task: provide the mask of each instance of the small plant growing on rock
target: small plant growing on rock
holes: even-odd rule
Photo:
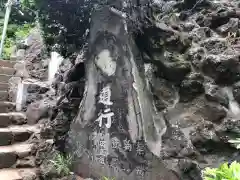
[[[70,168],[72,164],[72,156],[68,155],[66,157],[62,155],[59,153],[57,153],[52,161],[51,159],[50,161],[54,166],[55,167],[58,174],[62,176],[66,176],[71,174]]]
[[[238,163],[235,161],[229,165],[226,163],[222,164],[220,167],[216,168],[206,168],[203,172],[203,179],[206,180],[239,180],[240,178],[240,163]]]
[[[234,145],[236,145],[234,146],[238,149],[240,149],[240,138],[236,138],[235,140],[229,140],[228,142]]]

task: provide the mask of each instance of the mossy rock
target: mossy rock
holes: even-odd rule
[[[157,54],[155,53],[153,57],[154,57],[154,62],[157,64],[158,68],[158,75],[166,79],[177,83],[181,83],[181,82],[185,77],[186,75],[190,73],[191,69],[190,63],[186,61],[185,62],[184,56],[176,53],[172,53],[166,52],[163,54]]]

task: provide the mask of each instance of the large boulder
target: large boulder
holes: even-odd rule
[[[181,82],[186,76],[186,75],[190,73],[191,69],[190,63],[186,61],[185,61],[183,56],[179,54],[169,52],[165,51],[164,56],[154,56],[154,59],[159,61],[157,62],[156,62],[158,66],[158,75],[170,81],[176,82],[177,83],[181,83]]]
[[[190,133],[190,137],[191,141],[196,148],[201,152],[203,153],[209,151],[214,150],[216,147],[216,145],[222,144],[219,137],[217,135],[215,131],[214,125],[213,124],[209,122],[206,122],[198,126],[195,130]],[[214,143],[214,147],[213,145]]]
[[[226,116],[227,115],[226,108],[225,108],[219,104],[211,102],[210,102],[202,95],[200,95],[192,100],[192,101],[182,103],[182,102],[177,103],[174,107],[175,108],[169,108],[165,115],[166,119],[172,124],[180,127],[186,129],[183,131],[187,132],[193,128],[199,125],[203,122],[210,122],[216,124],[220,124]]]
[[[208,76],[214,79],[217,84],[231,84],[239,80],[240,80],[240,70],[239,55],[209,55],[203,60],[202,65],[202,71]]]
[[[27,120],[28,124],[36,124],[41,118],[48,117],[51,105],[46,102],[42,101],[37,101],[35,102],[34,102],[29,105],[28,105],[26,113]]]
[[[193,47],[189,49],[186,53],[186,59],[191,62],[191,63],[194,67],[195,68],[198,70],[201,68],[201,64],[204,58],[205,58],[206,52],[205,48],[197,46],[198,47]]]
[[[217,31],[222,34],[225,35],[227,35],[229,33],[237,33],[239,28],[239,25],[240,23],[238,18],[230,18],[229,22],[217,28]]]
[[[227,42],[225,38],[216,37],[213,37],[209,38],[205,40],[203,40],[200,44],[200,46],[206,48],[207,52],[211,54],[218,55],[224,52],[228,47],[228,46]]]
[[[203,26],[209,27],[213,29],[215,29],[225,24],[229,21],[229,19],[236,16],[236,12],[234,8],[230,7],[226,6],[222,6],[221,3],[217,4],[216,2],[212,2],[212,6],[214,7],[215,5],[215,8],[211,9],[205,10],[205,12],[199,15],[198,16],[196,20],[199,25],[205,27]]]
[[[156,108],[160,111],[168,107],[174,106],[174,105],[178,100],[178,96],[177,92],[172,84],[163,79],[157,78],[153,78],[150,83],[151,83],[152,91],[154,97]]]
[[[180,32],[166,25],[166,24],[162,22],[156,24],[157,29],[156,30],[156,34],[158,37],[158,39],[157,40],[163,43],[163,47],[167,50],[169,51],[180,52],[180,53],[185,51],[191,44],[191,40],[190,40],[188,35],[182,32]],[[157,42],[152,39],[151,41],[153,42]],[[152,35],[154,39],[154,37],[156,35]]]
[[[200,28],[196,28],[191,31],[190,34],[193,40],[193,41],[197,42],[202,40],[206,40],[206,39],[211,37],[213,36],[213,32],[210,28],[206,27],[198,27]]]
[[[207,83],[206,83],[204,87],[205,87],[205,96],[208,101],[210,101],[218,103],[226,107],[228,107],[229,101],[229,99],[227,95],[222,88],[221,88],[215,84],[210,82],[209,82]]]
[[[234,136],[238,135],[238,134],[240,130],[240,123],[239,119],[236,119],[234,118],[229,117],[225,119],[221,124],[216,127],[216,133],[217,131],[219,138],[220,136],[222,140],[226,143],[228,143],[228,140],[232,138],[234,138]]]
[[[162,152],[162,157],[164,160],[169,159],[172,157],[179,158],[184,157],[197,156],[197,153],[194,149],[192,145],[188,140],[184,133],[182,132],[180,128],[175,127],[171,125],[170,125],[167,130],[162,139],[162,147],[161,154]]]
[[[226,117],[227,113],[225,109],[220,105],[213,103],[207,103],[204,107],[200,108],[197,110],[199,114],[201,114],[204,119],[204,120],[213,122],[214,123],[219,123]]]
[[[203,83],[204,79],[201,74],[197,73],[192,73],[188,75],[186,79],[183,80],[181,84],[179,89],[180,99],[181,102],[185,102],[193,100],[195,97],[203,93],[204,91]]]

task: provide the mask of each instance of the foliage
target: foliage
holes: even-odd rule
[[[101,0],[57,0],[59,1],[53,0],[35,0],[36,9],[38,10],[39,19],[44,37],[45,43],[50,51],[53,45],[58,44],[58,49],[54,49],[59,51],[62,55],[67,56],[79,50],[83,45],[86,39],[85,32],[89,28],[90,24],[90,20],[91,12],[95,4],[98,4],[104,2]]]
[[[34,10],[35,6],[35,0],[20,0],[20,4],[24,7],[22,8],[27,8],[25,7],[29,8],[33,8]]]
[[[20,26],[19,26],[15,24],[11,24],[8,26],[7,33],[4,45],[3,53],[2,57],[4,58],[2,59],[9,59],[14,49],[14,45],[19,41],[22,40],[27,37],[34,26],[33,24],[27,24],[27,23]],[[0,31],[2,31],[2,28],[0,28]]]
[[[34,25],[35,19],[35,15],[34,11],[29,8],[34,8],[34,0],[21,0],[19,4],[14,4],[12,8],[11,14],[8,25],[7,32],[4,44],[4,48],[2,58],[5,59],[9,59],[11,54],[14,50],[14,46],[18,41],[23,39],[26,38],[29,33]],[[5,12],[5,4],[8,0],[0,0],[0,30],[2,34]]]
[[[20,39],[27,37],[29,35],[31,28],[32,30],[33,25],[29,24],[25,24],[21,27],[18,27],[17,31],[15,32],[15,36],[17,40],[22,40]]]
[[[104,176],[102,179],[103,180],[115,180],[115,178],[109,178]]]
[[[62,176],[65,176],[70,175],[70,168],[72,164],[72,156],[68,155],[66,157],[62,155],[59,153],[57,153],[52,161],[51,159],[50,161],[54,166],[55,167],[58,174]]]
[[[230,140],[227,142],[234,144],[238,150],[239,148],[240,150],[240,138],[236,138],[235,140]]]
[[[5,59],[9,59],[14,49],[14,40],[13,42],[11,38],[7,38],[5,41],[4,50],[3,51],[2,58]]]
[[[13,4],[9,21],[10,24],[16,24],[21,25],[25,23],[33,23],[35,20],[35,16],[34,7],[35,9],[34,3],[33,5],[34,0],[20,0],[20,3],[16,4],[18,3]],[[0,0],[0,19],[2,20],[4,19],[5,11],[5,5],[8,0]],[[3,23],[1,21],[1,27]]]
[[[225,163],[220,166],[221,167],[215,168],[206,168],[203,172],[203,176],[204,180],[239,180],[240,178],[240,163],[234,162],[232,162],[231,165],[228,165],[228,163]]]

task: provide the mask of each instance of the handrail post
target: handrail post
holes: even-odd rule
[[[3,49],[4,47],[4,43],[6,35],[8,23],[11,11],[12,3],[13,5],[13,0],[8,0],[7,4],[6,5],[6,11],[5,15],[4,26],[3,28],[1,41],[0,48],[0,59],[2,56]]]

